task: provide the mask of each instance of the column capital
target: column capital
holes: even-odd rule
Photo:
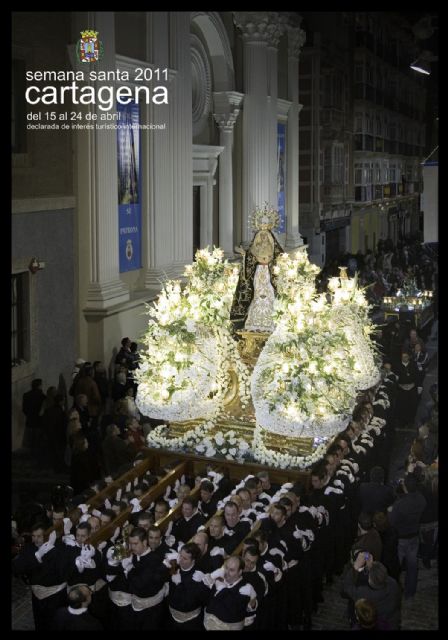
[[[277,12],[267,12],[233,12],[233,17],[235,25],[242,33],[242,38],[245,43],[265,43],[269,46],[277,48],[280,37],[285,33],[284,18]]]
[[[214,92],[213,95],[214,111],[213,115],[220,130],[227,131],[232,131],[240,111],[240,107],[245,94],[232,91],[225,91],[223,92]]]
[[[287,26],[288,44],[288,57],[299,58],[300,53],[302,48],[306,41],[306,33],[302,28],[296,27]]]

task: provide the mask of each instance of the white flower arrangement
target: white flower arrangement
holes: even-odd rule
[[[202,423],[194,428],[189,430],[179,437],[172,437],[167,434],[169,428],[166,424],[160,425],[148,434],[147,439],[147,443],[149,447],[159,448],[163,448],[180,451],[186,448],[193,448],[204,439],[206,435],[214,426],[214,422],[209,420]]]
[[[299,251],[293,259],[285,253],[278,259],[275,268],[278,295],[275,302],[276,328],[268,340],[254,368],[252,379],[252,395],[258,425],[271,432],[291,437],[331,436],[343,428],[355,404],[356,389],[369,388],[378,381],[379,372],[374,360],[374,352],[368,337],[370,329],[367,317],[367,304],[363,292],[358,290],[355,279],[330,279],[331,301],[323,294],[316,294],[314,282],[317,268],[309,263],[305,252]]]
[[[155,305],[149,309],[150,320],[144,341],[146,348],[136,377],[139,383],[136,405],[144,415],[170,421],[201,419],[200,424],[179,437],[172,438],[166,425],[157,428],[148,435],[148,446],[200,453],[208,457],[222,457],[240,462],[254,459],[272,466],[305,469],[322,457],[328,438],[344,427],[355,404],[356,391],[374,385],[380,377],[370,337],[372,327],[367,316],[368,306],[363,292],[358,289],[356,279],[332,278],[329,283],[330,294],[316,294],[315,281],[319,268],[309,262],[306,252],[300,250],[292,257],[285,253],[278,257],[273,270],[277,290],[273,318],[276,326],[259,357],[252,374],[242,360],[231,332],[230,309],[240,269],[224,260],[222,249],[197,251],[195,262],[184,270],[189,281],[183,290],[179,282],[167,281]],[[249,444],[232,430],[213,432],[218,416],[223,414],[224,402],[231,367],[237,373],[241,403],[244,410],[252,398],[257,416],[253,442]],[[287,437],[319,437],[312,455],[298,456],[268,450],[263,441],[263,429]],[[268,225],[267,210],[257,212],[259,226]]]
[[[246,366],[242,361],[235,343],[231,336],[230,309],[238,276],[239,268],[223,260],[223,251],[215,247],[211,253],[208,248],[197,252],[195,263],[186,267],[185,273],[190,281],[183,291],[179,282],[167,281],[157,301],[149,310],[150,319],[144,342],[147,348],[142,354],[140,367],[135,376],[139,383],[136,400],[136,404],[141,413],[157,419],[176,421],[190,420],[199,418],[210,419],[219,413],[229,382],[229,367],[233,367],[238,377],[241,402],[245,408],[249,399],[249,374]]]

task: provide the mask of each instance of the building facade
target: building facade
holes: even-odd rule
[[[34,377],[42,377],[45,386],[69,387],[74,359],[100,360],[111,369],[121,338],[127,335],[138,341],[148,323],[145,308],[167,278],[180,278],[197,249],[218,244],[233,259],[235,246],[248,244],[252,235],[249,218],[254,209],[267,203],[281,210],[280,243],[290,252],[306,242],[311,260],[321,265],[343,252],[373,249],[380,238],[390,237],[395,242],[419,229],[420,164],[423,155],[425,91],[422,82],[405,67],[405,52],[408,45],[393,14],[369,13],[225,12],[104,12],[18,12],[13,14],[12,119],[12,309],[13,447],[20,446],[24,423],[20,399]],[[40,72],[75,73],[85,68],[75,46],[85,29],[97,31],[100,44],[94,69],[118,77],[79,82],[97,93],[115,89],[155,91],[156,83],[166,90],[167,101],[147,100],[127,109],[67,101],[35,106],[23,100],[30,83],[44,90]],[[113,125],[124,116],[140,131],[124,138]],[[138,209],[138,222],[127,222]],[[129,74],[122,82],[117,74]],[[96,121],[102,126],[83,126]]]
[[[20,446],[24,422],[20,400],[34,377],[42,377],[44,386],[69,385],[74,360],[79,357],[111,366],[121,338],[126,334],[138,341],[147,324],[145,304],[153,300],[166,278],[179,278],[199,247],[218,245],[232,258],[235,246],[251,241],[250,214],[265,203],[282,207],[281,243],[290,250],[300,246],[298,182],[299,144],[298,117],[300,109],[298,79],[299,55],[305,39],[299,14],[271,12],[129,12],[17,13],[13,15],[13,200],[12,204],[13,396],[13,448]],[[113,80],[112,87],[126,86],[132,94],[138,86],[154,87],[148,76],[155,77],[167,89],[168,103],[143,102],[128,117],[146,129],[123,140],[111,124],[121,117],[114,106],[106,112],[99,104],[62,104],[34,107],[24,101],[28,71],[77,72],[85,68],[74,47],[84,29],[96,31],[100,43],[96,71],[128,73],[127,81]],[[139,206],[139,224],[122,223],[120,216],[133,213],[136,202]],[[88,82],[99,95],[111,82],[98,79]],[[45,83],[33,75],[34,97]],[[101,127],[77,126],[79,121],[101,123]],[[148,70],[140,81],[134,76],[137,69]],[[41,268],[29,270],[33,257]],[[75,120],[66,127],[63,117]],[[132,149],[125,157],[122,148]]]
[[[425,79],[409,69],[409,50],[411,45],[398,15],[390,13],[304,13],[304,25],[307,35],[307,42],[302,53],[300,71],[300,94],[303,105],[300,120],[300,205],[301,234],[307,239],[314,262],[322,265],[345,251],[353,253],[376,249],[378,240],[389,238],[396,244],[420,229],[421,162],[425,154]]]

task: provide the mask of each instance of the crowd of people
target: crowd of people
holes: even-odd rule
[[[145,436],[154,424],[140,415],[135,405],[136,386],[133,373],[138,366],[137,344],[123,337],[111,381],[102,363],[77,360],[69,393],[74,402],[68,410],[66,399],[54,386],[42,393],[42,380],[35,380],[22,400],[30,446],[37,455],[42,455],[42,443],[55,473],[69,469],[70,487],[56,490],[49,505],[27,504],[15,514],[13,574],[24,577],[31,586],[35,630],[184,629],[205,630],[311,629],[313,615],[324,603],[324,587],[342,574],[342,597],[347,601],[347,617],[353,630],[400,630],[402,601],[413,599],[417,588],[418,556],[428,568],[438,551],[438,390],[434,384],[420,424],[414,423],[429,359],[419,331],[397,321],[384,326],[377,339],[383,358],[382,380],[376,387],[359,393],[353,415],[346,428],[334,438],[322,460],[309,471],[309,486],[299,482],[275,485],[266,470],[239,482],[206,469],[196,478],[183,478],[143,509],[139,499],[162,481],[169,468],[148,470],[93,510],[88,500],[147,456]],[[415,427],[416,435],[398,483],[388,483],[389,459],[397,427]],[[130,520],[112,535],[95,546],[89,540],[132,505]],[[365,257],[361,279],[373,257],[386,273],[403,267],[386,258],[388,245]],[[118,553],[116,543],[126,532],[127,548],[125,557]],[[165,527],[160,525],[180,502],[180,513]],[[68,515],[77,504],[83,513],[79,521],[72,522]],[[63,521],[62,536],[55,529],[46,540],[47,529]]]
[[[298,482],[279,486],[271,483],[268,472],[246,477],[240,484],[209,470],[168,487],[145,511],[140,504],[141,496],[159,483],[168,469],[148,471],[93,511],[85,502],[113,478],[106,476],[101,483],[91,483],[87,491],[39,514],[33,513],[34,522],[28,526],[30,537],[13,560],[13,573],[26,576],[31,586],[36,629],[211,629],[311,629],[313,613],[324,603],[324,585],[332,582],[335,575],[343,575],[342,595],[347,601],[347,614],[353,629],[400,629],[402,598],[413,598],[417,585],[417,553],[423,553],[426,562],[431,562],[437,542],[437,449],[417,457],[414,450],[406,460],[405,477],[395,487],[385,484],[400,382],[386,367],[380,385],[359,394],[352,418],[345,429],[335,437],[323,459],[310,470],[310,487]],[[117,527],[112,536],[95,546],[89,543],[90,536],[111,522],[131,504],[132,510],[128,525],[127,553],[124,558],[116,553],[116,539],[124,533]],[[179,517],[165,528],[158,525],[177,503],[181,502]],[[63,519],[64,531],[59,538],[54,531],[45,542],[46,527]],[[84,516],[75,525],[68,517],[68,508],[78,504]],[[429,420],[435,425],[437,397],[429,411]],[[145,453],[133,453],[133,464],[144,458]],[[403,594],[399,577],[405,571]],[[199,499],[191,492],[198,485]],[[16,527],[23,536],[23,521]]]
[[[435,312],[437,315],[438,295],[438,265],[437,254],[432,247],[427,246],[416,240],[407,240],[395,247],[390,239],[378,241],[376,251],[369,249],[364,253],[360,250],[355,254],[345,253],[330,261],[325,265],[319,277],[320,286],[321,290],[325,290],[329,277],[339,276],[339,266],[346,266],[349,277],[353,277],[357,272],[360,286],[366,287],[366,295],[370,304],[379,306],[384,296],[394,296],[401,289],[408,284],[421,291],[428,290],[433,291]]]

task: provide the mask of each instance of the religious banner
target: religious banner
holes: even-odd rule
[[[140,154],[140,118],[139,107],[137,103],[132,102],[128,104],[117,104],[117,109],[119,116],[119,123],[117,131],[118,177],[119,236],[119,261],[120,273],[135,270],[141,268],[141,177]]]
[[[280,223],[276,230],[279,233],[286,233],[286,198],[285,191],[286,169],[286,124],[282,123],[278,123],[277,158],[277,179],[278,201],[278,211],[280,218]]]

